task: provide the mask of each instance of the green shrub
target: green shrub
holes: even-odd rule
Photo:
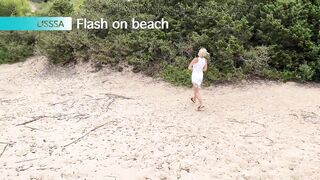
[[[269,63],[270,59],[269,52],[269,48],[265,46],[259,46],[252,48],[244,52],[243,57],[244,63],[243,70],[244,74],[248,74],[262,77],[263,76],[264,76],[263,70],[270,68]]]
[[[313,66],[309,66],[308,64],[303,64],[299,66],[299,70],[297,78],[302,80],[303,81],[308,81],[313,79],[311,78],[313,78],[315,74],[315,70],[311,67]]]
[[[69,62],[73,62],[77,60],[88,60],[90,56],[86,53],[90,50],[88,46],[90,43],[86,32],[74,30],[75,31],[61,32],[43,32],[38,35],[38,40],[36,46],[37,51],[48,57],[53,63],[58,64],[65,64]]]
[[[31,10],[30,7],[28,0],[1,0],[0,3],[0,16],[22,16],[27,14],[30,13]]]
[[[12,63],[21,61],[33,54],[33,48],[35,40],[34,34],[29,32],[0,32],[0,64],[7,63]],[[30,13],[29,1],[25,0],[0,0],[0,16],[22,16]]]
[[[73,8],[73,4],[69,1],[65,0],[53,0],[52,3],[52,4],[49,10],[48,14],[51,16],[67,16],[71,14],[74,10]]]
[[[210,67],[209,65],[208,70],[208,71],[205,75],[206,79],[207,77],[208,82],[217,82],[222,81],[222,78],[220,73],[218,69],[214,67]]]
[[[118,66],[126,63],[133,66],[133,72],[141,72],[151,76],[161,76],[167,81],[181,85],[190,85],[190,76],[191,72],[187,70],[188,63],[194,58],[201,47],[206,47],[210,54],[208,58],[209,69],[205,76],[205,84],[223,81],[232,81],[255,76],[272,79],[308,81],[320,80],[320,46],[319,35],[320,20],[319,1],[294,0],[294,1],[249,0],[243,1],[231,0],[221,1],[209,0],[205,1],[201,0],[172,1],[160,0],[137,0],[133,1],[121,0],[71,0],[51,0],[36,14],[44,16],[62,16],[85,17],[91,20],[97,20],[102,17],[107,18],[109,22],[116,20],[124,20],[130,22],[132,17],[138,20],[153,21],[163,18],[169,22],[170,29],[160,30],[134,30],[130,29],[116,30],[111,29],[95,30],[74,30],[70,32],[41,32],[37,39],[37,50],[47,56],[55,63],[66,63],[78,60],[86,60],[90,59]],[[8,56],[7,50],[2,50],[0,56]],[[9,44],[6,40],[4,44]]]
[[[319,23],[320,13],[319,7],[320,5],[320,1],[312,1],[296,0],[294,1],[276,1],[272,3],[268,1],[262,2],[254,5],[254,10],[249,13],[252,18],[250,23],[254,26],[254,44],[262,44],[272,47],[270,51],[270,58],[269,65],[276,70],[281,72],[284,80],[296,79],[304,81],[313,80],[317,79],[315,71],[317,68],[315,64],[320,55],[319,46],[319,31],[320,21]]]
[[[21,61],[30,56],[33,54],[34,48],[35,37],[33,33],[27,32],[0,32],[0,64],[7,63],[12,63]]]
[[[174,66],[170,65],[162,65],[163,67],[163,71],[162,69],[161,75],[164,79],[165,80],[176,85],[185,86],[190,86],[192,85],[191,80],[191,71],[185,68],[178,68]]]

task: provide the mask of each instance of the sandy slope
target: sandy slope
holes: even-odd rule
[[[85,179],[194,179],[198,180],[215,179],[320,179],[320,85],[301,85],[293,83],[279,84],[270,82],[252,83],[243,85],[210,87],[203,90],[207,109],[203,112],[195,112],[196,106],[189,101],[190,89],[173,87],[163,82],[126,72],[116,73],[106,70],[94,73],[85,72],[91,69],[83,65],[73,68],[58,69],[50,67],[44,58],[37,57],[16,65],[0,65],[0,179],[74,179],[78,178]]]

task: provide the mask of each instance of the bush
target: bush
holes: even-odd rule
[[[266,74],[263,73],[265,70],[270,68],[269,63],[271,58],[270,57],[269,52],[269,48],[265,46],[259,46],[252,48],[244,52],[243,57],[244,64],[243,68],[244,74],[248,74],[256,76],[262,77]]]
[[[76,59],[84,60],[88,60],[88,54],[89,48],[87,45],[91,44],[89,43],[87,32],[85,31],[72,30],[74,31],[66,31],[60,32],[62,31],[52,32],[43,32],[39,33],[37,40],[36,49],[37,51],[46,56],[55,64],[64,64],[78,60]],[[48,3],[43,5],[41,10],[38,12],[38,15],[46,16],[69,16],[73,15],[74,11],[73,4],[71,1],[65,0],[53,0]]]
[[[238,19],[236,15],[230,15],[231,13],[227,3],[210,1],[206,2],[198,1],[186,1],[182,3],[175,3],[172,1],[148,1],[144,0],[132,1],[121,1],[111,0],[107,1],[97,0],[87,1],[83,7],[82,16],[95,18],[100,17],[107,17],[110,21],[115,20],[125,20],[130,21],[133,17],[139,20],[156,20],[164,18],[170,22],[171,28],[168,30],[112,30],[112,29],[100,31],[88,31],[88,36],[91,42],[88,53],[91,59],[101,60],[115,65],[123,61],[133,66],[134,72],[142,72],[149,75],[157,75],[168,76],[166,79],[172,82],[174,81],[178,84],[190,84],[190,77],[186,77],[187,81],[182,77],[188,73],[185,71],[189,63],[196,55],[198,50],[202,47],[206,47],[212,54],[212,58],[208,58],[211,67],[217,69],[220,75],[224,73],[229,75],[216,77],[229,79],[241,76],[241,70],[239,70],[238,60],[251,36],[250,28],[248,22],[245,18]],[[213,78],[208,78],[209,81],[219,79]],[[188,13],[189,17],[185,17],[184,13]],[[162,62],[168,65],[163,67]],[[205,18],[214,16],[218,18]],[[173,75],[179,76],[175,79]],[[176,7],[171,7],[174,3]],[[178,82],[182,79],[182,83]]]
[[[277,1],[272,3],[268,1],[261,2],[255,5],[253,9],[252,14],[249,13],[252,18],[250,24],[252,24],[254,28],[253,44],[261,44],[272,47],[270,53],[270,58],[269,65],[276,70],[281,72],[284,80],[298,79],[303,81],[316,80],[316,73],[315,72],[317,68],[316,62],[320,55],[319,46],[319,30],[320,22],[318,21],[320,17],[320,10],[319,12],[320,1],[312,1],[296,0],[294,1]]]
[[[47,56],[54,64],[60,63],[64,64],[70,62],[74,60],[73,53],[73,49],[69,42],[67,38],[68,33],[66,32],[52,32],[48,33],[42,33],[39,38],[37,43],[37,47],[42,54]]]
[[[21,61],[28,57],[32,55],[34,47],[35,37],[33,33],[12,32],[0,32],[0,64],[7,63],[13,63]]]
[[[31,10],[30,7],[28,0],[1,0],[0,3],[0,16],[22,16],[27,14],[30,13]]]
[[[18,62],[33,54],[33,46],[35,41],[35,37],[33,33],[25,32],[0,32],[0,64],[7,63],[11,63]],[[0,0],[0,16],[20,16],[28,14],[30,10],[29,4],[27,0]]]
[[[132,17],[138,20],[153,21],[163,18],[170,22],[170,28],[163,30],[134,30],[130,29],[116,30],[111,29],[103,30],[74,30],[70,32],[48,32],[40,33],[37,39],[37,50],[47,56],[55,63],[63,63],[73,62],[79,59],[84,60],[90,59],[118,66],[126,63],[133,66],[133,72],[141,72],[151,76],[161,76],[168,81],[180,85],[190,85],[190,73],[187,69],[189,62],[194,58],[201,47],[207,48],[210,54],[208,58],[209,69],[206,75],[206,84],[222,81],[232,81],[253,76],[272,79],[310,81],[320,80],[320,46],[319,35],[320,20],[319,1],[296,0],[292,1],[250,0],[243,1],[231,0],[222,1],[210,0],[205,1],[201,0],[172,1],[162,0],[137,0],[133,1],[121,0],[92,0],[88,1],[78,0],[51,0],[37,15],[85,17],[91,20],[96,20],[102,17],[107,18],[110,22],[116,20],[124,20],[130,22]],[[0,56],[7,57],[9,48],[2,48]],[[6,40],[1,44],[11,44]],[[22,41],[21,45],[30,44]],[[28,54],[21,52],[23,57]]]
[[[303,81],[308,81],[313,79],[311,78],[313,78],[315,74],[315,70],[311,67],[313,66],[309,66],[308,64],[303,64],[299,66],[299,70],[297,78]]]
[[[161,76],[167,81],[172,83],[176,85],[185,86],[191,86],[191,71],[185,68],[178,68],[174,66],[170,65],[163,65],[163,69],[161,73]]]

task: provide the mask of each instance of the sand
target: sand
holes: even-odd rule
[[[320,179],[320,84],[277,83],[264,81],[227,85],[204,87],[202,91],[206,108],[204,112],[196,112],[196,105],[190,102],[191,90],[188,88],[175,87],[158,79],[154,79],[126,71],[120,73],[105,68],[97,73],[87,64],[82,64],[71,67],[60,68],[51,66],[44,57],[33,57],[25,62],[0,66],[0,179],[98,179],[116,180],[154,179],[169,180],[244,179],[248,180],[263,179],[298,179],[315,180]]]

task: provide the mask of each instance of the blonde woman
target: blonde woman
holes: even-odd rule
[[[201,85],[203,80],[203,72],[207,71],[207,59],[204,57],[207,57],[209,54],[205,48],[201,48],[198,53],[198,57],[193,59],[189,65],[187,69],[192,70],[192,78],[193,90],[194,94],[191,100],[195,104],[197,99],[198,100],[200,104],[197,109],[198,111],[202,111],[204,108],[203,102],[202,99],[200,92]]]

